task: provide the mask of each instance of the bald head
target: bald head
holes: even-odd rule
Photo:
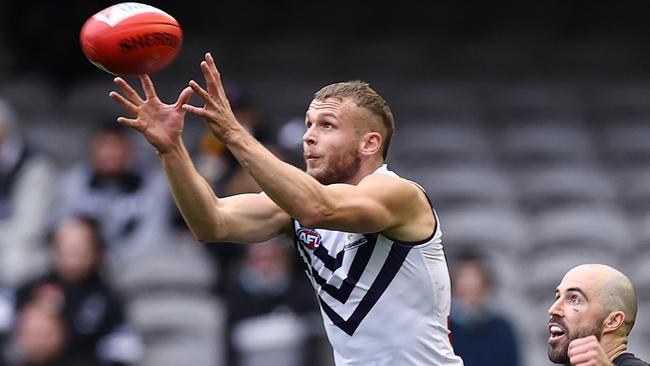
[[[614,311],[621,311],[625,313],[625,320],[621,330],[628,336],[634,324],[637,312],[637,303],[635,291],[631,281],[626,275],[613,267],[601,264],[584,264],[573,268],[566,274],[563,280],[584,282],[584,286],[591,289],[593,294],[597,294],[601,301],[603,318]]]

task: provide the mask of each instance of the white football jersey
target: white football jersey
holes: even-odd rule
[[[295,245],[305,265],[305,270],[316,292],[329,341],[332,345],[337,366],[455,366],[464,364],[451,347],[448,325],[451,299],[450,277],[441,241],[442,234],[438,223],[431,237],[419,242],[403,242],[389,238],[379,233],[365,234],[351,233],[304,227],[297,220],[293,220]],[[384,165],[374,173],[397,176]]]

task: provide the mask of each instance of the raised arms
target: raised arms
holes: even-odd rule
[[[158,152],[174,199],[187,224],[197,239],[205,242],[212,241],[226,241],[244,243],[263,241],[286,231],[290,223],[288,215],[277,206],[264,194],[250,194],[218,199],[208,184],[197,172],[186,149],[182,140],[185,112],[182,107],[189,101],[193,91],[188,87],[183,90],[175,104],[166,104],[160,101],[150,78],[146,76],[139,76],[146,99],[141,98],[135,90],[121,78],[116,78],[115,82],[122,91],[123,95],[112,91],[109,96],[135,118],[120,117],[117,121],[138,130]]]

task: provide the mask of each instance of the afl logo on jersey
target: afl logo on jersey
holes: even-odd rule
[[[297,230],[297,236],[299,241],[305,246],[310,249],[316,249],[320,244],[322,239],[320,234],[316,231],[305,227],[302,227]]]

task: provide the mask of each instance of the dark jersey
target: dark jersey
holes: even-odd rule
[[[620,355],[613,361],[614,365],[619,366],[650,366],[645,362],[635,357],[633,354],[629,353],[624,353]]]

